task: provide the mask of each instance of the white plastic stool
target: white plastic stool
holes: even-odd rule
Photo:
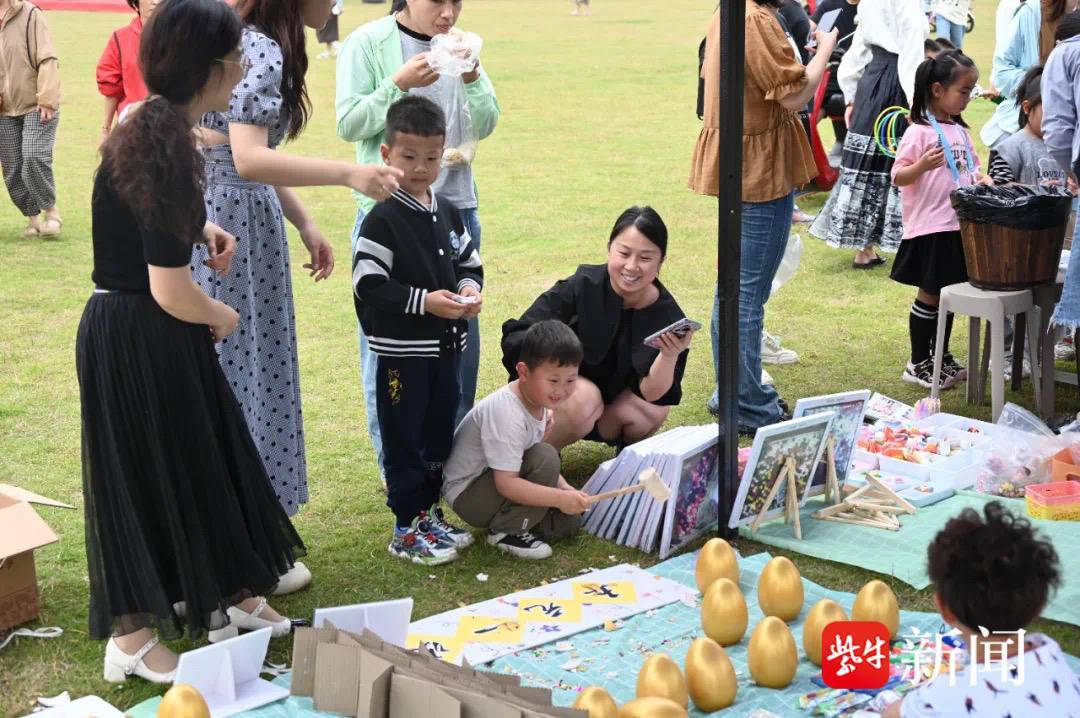
[[[946,287],[940,293],[937,338],[935,348],[933,384],[931,395],[936,398],[940,394],[939,378],[942,370],[946,324],[949,313],[969,316],[968,399],[970,403],[977,396],[976,385],[981,383],[979,377],[980,355],[979,338],[981,318],[988,322],[988,338],[990,345],[990,366],[993,422],[997,420],[1004,406],[1004,333],[1006,316],[1025,315],[1028,340],[1034,355],[1039,344],[1040,313],[1030,290],[1010,291],[995,291],[979,289],[967,282]],[[1031,362],[1037,403],[1040,392],[1037,362]]]

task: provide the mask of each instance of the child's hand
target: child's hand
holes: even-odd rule
[[[566,515],[578,515],[584,512],[590,508],[589,499],[589,495],[581,491],[574,489],[570,489],[561,491],[557,508]]]
[[[993,186],[994,182],[992,178],[988,175],[982,174],[981,173],[976,176],[976,184],[980,185],[989,186]]]
[[[939,145],[935,145],[925,152],[918,161],[921,171],[924,172],[941,167],[945,164],[945,158],[944,149]]]
[[[464,314],[464,318],[471,318],[476,316],[481,312],[483,300],[481,293],[471,286],[467,286],[458,293],[463,297],[475,297],[476,299],[473,304],[464,305],[466,309]]]
[[[212,269],[222,276],[227,275],[236,247],[236,238],[214,223],[207,221],[203,229],[203,237],[210,258],[204,261],[204,265]]]
[[[457,302],[453,299],[455,293],[442,289],[426,293],[424,304],[425,312],[441,318],[454,320],[463,318],[471,305],[464,305]]]

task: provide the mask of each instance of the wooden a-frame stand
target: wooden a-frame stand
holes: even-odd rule
[[[784,458],[784,462],[766,498],[758,515],[749,527],[752,532],[757,532],[781,486],[786,486],[784,513],[786,522],[793,525],[793,531],[796,538],[802,540],[799,510],[799,499],[797,494],[796,475],[796,464],[794,459],[789,456]]]
[[[826,450],[827,462],[826,501],[833,504],[814,513],[815,518],[897,531],[900,527],[898,514],[915,514],[917,509],[874,476],[866,475],[867,483],[849,494],[846,498],[842,498],[836,472],[833,443],[831,438]]]

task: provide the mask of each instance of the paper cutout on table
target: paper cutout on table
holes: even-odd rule
[[[635,587],[631,581],[615,581],[613,582],[577,582],[573,584],[575,598],[584,603],[629,604],[635,603],[637,599]]]
[[[489,643],[519,643],[523,640],[524,624],[519,621],[503,617],[481,616],[463,616],[459,624],[457,634],[457,638],[464,643],[474,642]]]
[[[437,636],[418,634],[411,634],[406,637],[405,647],[411,649],[420,648],[428,654],[437,659],[452,663],[456,662],[463,648],[463,644],[460,638],[456,636]]]
[[[522,599],[519,604],[518,618],[521,622],[563,623],[580,622],[582,618],[582,608],[580,602],[574,599],[556,599],[544,597]]]
[[[466,660],[471,665],[480,665],[513,652],[562,641],[584,631],[682,600],[697,592],[670,580],[660,578],[643,569],[625,564],[615,566],[527,589],[421,619],[410,624],[408,634],[426,637],[456,636],[463,644],[456,664]],[[512,622],[521,625],[521,637],[512,643],[484,642],[471,638],[463,639],[461,629],[462,621],[481,616],[499,622]],[[573,621],[527,620],[521,615],[522,602],[558,603],[565,607],[574,602],[580,606],[580,619]],[[600,602],[599,597],[584,597],[576,592],[575,584],[601,584],[618,587],[625,603]],[[626,592],[626,585],[634,586],[633,595]]]

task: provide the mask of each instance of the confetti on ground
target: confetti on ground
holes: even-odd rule
[[[433,574],[429,574],[428,577],[430,580],[434,580],[438,577],[437,576]]]
[[[617,557],[614,555],[609,555],[608,558],[608,560],[613,562],[617,560]]]
[[[605,631],[611,632],[620,629],[623,625],[622,621],[614,620],[606,620],[603,626]]]
[[[574,659],[569,661],[568,661],[561,665],[561,669],[567,671],[574,671],[578,670],[582,663],[581,659]]]
[[[568,641],[561,641],[557,642],[555,647],[557,651],[562,652],[567,652],[573,650],[574,646],[572,642]]]
[[[476,575],[476,579],[480,582],[487,582],[489,578],[488,574],[483,573],[479,573]]]

